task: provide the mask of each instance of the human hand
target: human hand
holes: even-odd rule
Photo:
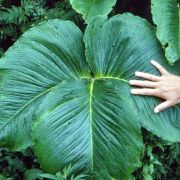
[[[135,72],[135,74],[138,78],[139,77],[146,79],[145,81],[141,80],[130,80],[129,83],[134,86],[137,86],[142,87],[144,88],[133,89],[132,88],[131,93],[137,95],[141,95],[154,96],[159,97],[165,100],[165,101],[155,107],[154,112],[157,113],[167,108],[177,104],[180,103],[180,77],[172,74],[170,73],[158,63],[156,61],[152,60],[151,63],[153,65],[160,71],[161,75],[162,76],[156,76],[148,73],[140,72]]]

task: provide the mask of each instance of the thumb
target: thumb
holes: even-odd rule
[[[158,113],[172,106],[174,104],[170,101],[166,101],[164,102],[163,102],[155,107],[154,112],[157,113]]]

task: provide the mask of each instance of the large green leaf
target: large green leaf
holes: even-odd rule
[[[119,80],[108,79],[95,79],[91,81],[85,80],[73,81],[62,83],[45,98],[42,107],[43,111],[41,111],[37,122],[35,122],[33,129],[33,136],[35,147],[35,151],[40,162],[44,170],[54,173],[62,169],[67,165],[73,163],[73,170],[83,171],[87,173],[96,172],[100,178],[105,178],[112,179],[110,177],[126,179],[137,166],[137,164],[141,150],[141,139],[139,123],[137,119],[137,115],[130,97],[127,83]]]
[[[87,23],[88,23],[94,18],[99,15],[108,15],[112,9],[116,2],[116,0],[70,0],[70,2],[73,8],[79,13],[83,15],[83,17]]]
[[[166,56],[169,62],[172,64],[176,61],[180,59],[180,18],[180,11],[178,5],[177,0],[152,0],[152,10],[153,20],[154,22],[157,26],[157,36],[162,44],[164,47],[165,45]]]
[[[153,107],[155,102],[161,101],[155,98],[133,97],[129,93],[130,87],[127,80],[134,78],[134,71],[139,70],[157,74],[158,72],[148,63],[152,58],[157,60],[169,69],[175,69],[166,63],[160,45],[150,24],[143,19],[129,14],[122,14],[114,17],[108,20],[104,17],[100,16],[89,24],[85,33],[84,40],[81,32],[73,23],[59,20],[53,20],[42,23],[25,33],[21,38],[5,55],[0,61],[0,145],[8,148],[12,150],[19,150],[32,145],[32,138],[35,152],[43,169],[48,172],[53,173],[57,172],[70,164],[72,165],[73,173],[78,174],[79,172],[88,173],[94,173],[97,179],[128,179],[128,177],[138,165],[142,147],[139,118],[145,127],[161,137],[173,141],[179,141],[180,137],[179,122],[179,109],[175,107],[163,112],[159,114],[153,114]]]
[[[40,26],[33,28],[23,35],[19,41],[18,41],[9,49],[4,58],[1,59],[0,70],[1,79],[0,86],[0,144],[13,150],[19,150],[25,148],[31,144],[31,120],[33,115],[41,101],[46,95],[48,93],[61,82],[68,79],[75,79],[81,76],[85,76],[89,73],[85,62],[85,58],[83,53],[84,47],[82,39],[82,34],[78,28],[73,23],[56,20],[53,21],[45,22],[40,25]]]
[[[51,173],[54,173],[62,169],[67,165],[72,164],[73,170],[76,173],[82,170],[88,173],[93,173],[97,172],[100,178],[120,177],[125,178],[137,167],[142,147],[140,125],[137,119],[137,113],[133,106],[128,87],[128,82],[110,79],[105,80],[95,79],[91,78],[87,64],[85,63],[83,39],[82,34],[74,24],[68,22],[56,20],[52,20],[41,24],[25,33],[21,38],[5,55],[1,60],[0,65],[1,78],[0,97],[0,145],[8,148],[12,150],[19,150],[27,147],[31,145],[31,133],[33,136],[33,143],[36,154],[44,170]],[[123,89],[119,92],[120,87]]]
[[[121,15],[115,16],[107,21],[107,18],[103,17],[98,17],[95,22],[90,23],[86,31],[85,39],[86,43],[86,50],[87,60],[93,73],[94,73],[95,77],[106,77],[126,80],[135,79],[134,71],[142,71],[154,74],[158,74],[157,70],[150,64],[150,59],[155,59],[170,71],[174,72],[175,68],[169,66],[163,54],[161,46],[155,36],[154,30],[150,24],[145,20],[139,17],[134,16],[130,14]],[[153,110],[155,106],[161,102],[159,98],[134,96],[135,103],[138,109],[139,117],[143,126],[157,135],[167,140],[172,141],[180,141],[180,108],[177,106],[166,110],[156,115]],[[180,63],[176,65],[176,74],[180,74]]]

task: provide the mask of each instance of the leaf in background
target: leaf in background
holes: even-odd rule
[[[176,61],[180,59],[180,12],[178,5],[178,2],[175,0],[152,0],[151,6],[152,10],[153,20],[154,22],[157,26],[157,36],[163,46],[165,46],[165,50],[166,56],[170,64],[174,64],[175,62]]]
[[[116,4],[116,0],[70,0],[70,2],[72,6],[78,13],[82,14],[84,19],[87,22],[85,23],[89,23],[91,20],[99,15],[108,15],[112,9],[112,7]]]

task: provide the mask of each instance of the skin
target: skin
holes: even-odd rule
[[[161,98],[165,101],[155,107],[154,110],[155,113],[158,113],[172,106],[180,103],[180,76],[177,76],[170,73],[163,67],[158,63],[152,59],[151,64],[154,66],[160,71],[161,75],[162,76],[156,76],[148,73],[140,72],[135,72],[135,75],[138,77],[146,79],[144,80],[130,80],[129,82],[132,86],[136,86],[141,88],[137,88],[131,89],[131,93],[135,95],[143,95],[160,97]]]

